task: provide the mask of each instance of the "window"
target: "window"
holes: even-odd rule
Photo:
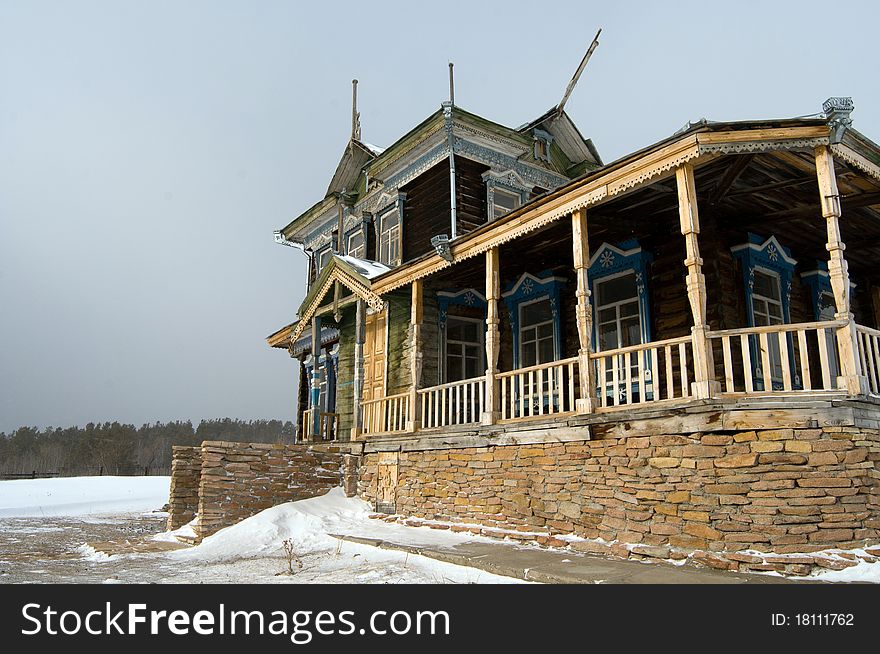
[[[535,129],[533,134],[535,139],[534,144],[534,155],[535,159],[546,161],[550,161],[550,145],[553,138],[551,134],[539,129]]]
[[[475,378],[485,373],[483,338],[483,322],[476,319],[448,316],[446,323],[445,356],[445,365],[444,374],[445,382],[451,382]]]
[[[521,198],[519,194],[504,190],[500,188],[496,187],[493,194],[493,218],[498,218],[519,207],[521,203]]]
[[[333,250],[329,247],[319,252],[318,257],[318,273],[324,270],[326,266],[330,261],[333,254]]]
[[[755,326],[767,326],[784,324],[782,299],[779,276],[774,273],[755,268],[754,273],[754,281],[751,295],[752,311]],[[778,338],[768,338],[769,358],[771,369],[771,378],[773,382],[782,382],[782,362]],[[758,378],[762,377],[759,370]]]
[[[741,263],[749,326],[755,327],[784,325],[790,322],[789,307],[793,271],[797,263],[791,256],[790,251],[772,235],[766,239],[753,233],[748,233],[748,242],[731,248],[732,255]],[[764,388],[764,373],[768,372],[773,387],[781,390],[783,381],[782,357],[779,340],[775,332],[767,335],[767,352],[762,351],[761,340],[758,336],[749,336],[749,346],[752,362],[755,390],[772,390]],[[794,361],[793,346],[790,333],[786,338],[789,362]],[[766,355],[770,370],[765,372],[763,363]],[[796,385],[799,381],[793,373],[793,381]]]
[[[598,350],[602,351],[642,344],[642,337],[640,303],[635,271],[629,271],[613,277],[596,281],[596,289]]]
[[[379,244],[379,261],[387,265],[397,265],[400,261],[400,221],[398,209],[394,209],[381,216],[381,224]]]
[[[555,337],[554,318],[549,295],[537,300],[521,304],[519,308],[520,314],[520,348],[519,367],[523,368],[554,361],[556,348]]]
[[[348,240],[346,252],[350,256],[360,259],[366,258],[366,245],[363,231],[361,230],[353,233],[348,236]]]

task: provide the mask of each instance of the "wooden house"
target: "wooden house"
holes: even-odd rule
[[[362,491],[380,510],[522,531],[534,530],[689,549],[798,551],[877,540],[880,436],[880,147],[851,127],[849,98],[826,101],[824,117],[697,124],[607,165],[566,114],[555,109],[520,128],[507,128],[448,104],[383,152],[352,137],[323,199],[276,234],[278,242],[297,246],[310,257],[309,289],[296,321],[272,334],[267,342],[300,360],[299,440],[345,442],[360,459]]]

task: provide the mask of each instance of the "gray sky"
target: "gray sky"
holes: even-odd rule
[[[304,292],[305,257],[273,243],[272,233],[322,197],[349,135],[351,78],[358,77],[364,141],[387,146],[436,109],[447,93],[447,61],[456,62],[456,102],[465,109],[515,127],[555,105],[598,26],[603,39],[566,109],[607,162],[667,136],[689,120],[788,117],[816,113],[828,95],[853,95],[855,128],[880,141],[880,92],[877,85],[876,30],[880,13],[875,2],[631,2],[449,2],[431,5],[411,2],[53,2],[0,0],[0,427],[67,425],[114,419],[128,422],[213,417],[293,419],[296,363],[265,345],[264,336],[291,321]]]

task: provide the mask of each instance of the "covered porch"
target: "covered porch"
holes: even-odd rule
[[[527,424],[579,415],[607,414],[678,407],[707,401],[748,402],[763,398],[880,397],[879,276],[873,271],[880,252],[880,168],[860,155],[853,144],[831,143],[826,126],[774,127],[750,132],[704,132],[613,166],[571,193],[549,198],[501,225],[488,225],[448,252],[448,259],[395,272],[383,286],[381,278],[371,287],[379,295],[408,288],[410,319],[404,365],[409,383],[402,390],[377,397],[354,397],[352,439],[383,439],[414,434],[439,435],[459,427]],[[354,351],[363,353],[363,326]]]

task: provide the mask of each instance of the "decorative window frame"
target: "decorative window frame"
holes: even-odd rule
[[[449,307],[454,306],[482,309],[485,315],[488,305],[485,296],[475,289],[469,288],[456,291],[437,291],[439,333],[440,341],[438,350],[440,383],[446,383],[446,350],[447,334],[446,329]],[[485,347],[483,347],[484,365],[485,363]],[[484,338],[484,334],[480,331],[480,337]]]
[[[486,186],[487,200],[487,217],[489,221],[495,220],[494,209],[494,197],[496,189],[502,190],[519,197],[519,207],[527,202],[532,189],[517,172],[510,170],[499,172],[492,170],[483,173],[482,178]]]
[[[652,338],[650,297],[648,291],[648,268],[653,259],[653,255],[642,248],[637,239],[630,239],[615,245],[603,242],[590,258],[588,266],[588,278],[592,287],[591,301],[594,313],[594,321],[592,339],[594,351],[598,351],[598,328],[596,316],[598,299],[597,284],[611,277],[631,272],[635,272],[639,301],[641,343],[649,343]]]
[[[389,266],[399,266],[403,261],[404,223],[403,218],[406,193],[399,192],[395,195],[383,194],[380,198],[380,207],[375,213],[376,249],[376,260]],[[382,261],[381,252],[382,243],[383,225],[384,220],[392,211],[397,211],[398,221],[398,258],[394,261]]]
[[[513,343],[513,369],[520,369],[520,306],[547,297],[549,298],[554,324],[553,328],[554,338],[554,360],[562,360],[562,341],[560,311],[560,291],[567,282],[565,278],[552,275],[552,271],[544,271],[537,276],[527,272],[523,274],[501,295],[508,309],[512,329]]]
[[[780,243],[774,235],[766,239],[749,232],[747,242],[743,244],[732,247],[731,252],[734,258],[741,262],[745,293],[747,316],[749,327],[755,327],[752,294],[754,283],[754,272],[756,268],[774,273],[779,275],[784,324],[791,324],[790,307],[792,278],[797,261],[791,257],[791,251]]]
[[[780,243],[774,234],[765,239],[759,235],[749,232],[747,236],[747,242],[731,248],[732,256],[741,263],[748,327],[755,327],[754,305],[753,300],[754,274],[756,269],[779,277],[783,324],[791,324],[790,307],[792,280],[797,261],[792,257],[790,249]],[[758,374],[761,364],[761,358],[758,354],[758,339],[752,335],[749,340],[756,390],[764,390],[762,376]],[[787,346],[790,364],[794,363],[793,344],[789,339]],[[793,369],[793,382],[796,387],[800,387],[801,381]],[[774,390],[780,390],[783,385],[775,380],[772,384]]]
[[[533,151],[534,158],[537,160],[550,162],[550,150],[553,140],[553,136],[549,133],[543,130],[535,128],[533,131],[534,142]],[[541,155],[539,152],[539,143],[543,143],[546,151],[546,156]]]

